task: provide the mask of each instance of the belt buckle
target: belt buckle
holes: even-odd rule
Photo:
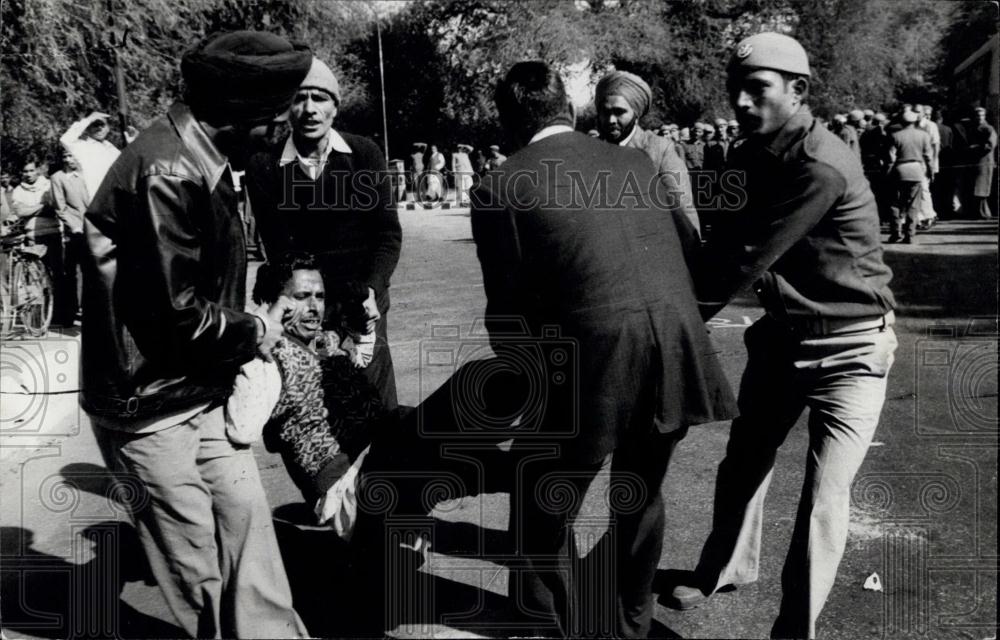
[[[134,415],[138,410],[139,400],[137,397],[133,396],[128,399],[126,403],[126,412],[130,415]]]

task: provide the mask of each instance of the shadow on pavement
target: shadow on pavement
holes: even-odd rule
[[[889,251],[885,252],[885,260],[894,273],[890,286],[898,302],[897,313],[899,317],[931,318],[941,320],[949,318],[975,316],[994,316],[997,311],[997,299],[996,276],[998,263],[995,244],[992,251],[968,255],[949,255],[938,253],[908,253]]]
[[[119,521],[104,521],[88,526],[80,532],[80,538],[92,544],[84,549],[90,560],[77,564],[34,549],[34,532],[18,527],[0,527],[0,553],[3,557],[0,585],[3,594],[0,605],[4,631],[46,638],[89,637],[156,638],[175,638],[183,635],[183,631],[172,624],[140,612],[121,600],[121,594],[126,582],[151,581],[133,526]]]

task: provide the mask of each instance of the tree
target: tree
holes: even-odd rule
[[[179,63],[182,53],[213,31],[239,29],[267,30],[310,43],[315,51],[328,59],[339,60],[342,48],[365,31],[372,18],[356,1],[298,2],[291,0],[108,0],[27,0],[0,3],[0,84],[4,88],[0,104],[0,136],[5,164],[29,151],[55,156],[54,142],[69,123],[94,110],[117,112],[113,55],[108,45],[109,22],[113,21],[116,34],[128,33],[127,45],[120,51],[132,120],[140,129],[160,114],[182,93]],[[354,75],[341,71],[347,94],[354,100],[367,101],[366,87],[354,85]]]

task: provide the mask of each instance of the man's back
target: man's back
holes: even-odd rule
[[[520,249],[526,285],[537,304],[535,308],[549,319],[571,316],[615,315],[627,308],[642,309],[653,299],[685,299],[690,293],[689,281],[674,223],[665,209],[652,207],[657,180],[647,156],[637,150],[617,147],[575,132],[551,136],[528,146],[508,160],[500,170],[485,178],[479,190],[479,199],[514,211],[522,244]],[[532,175],[532,181],[518,177]]]
[[[908,126],[892,134],[893,146],[895,153],[895,166],[894,171],[897,178],[906,181],[921,181],[932,159],[931,140],[929,134],[912,126]]]
[[[706,423],[728,415],[731,399],[727,383],[716,361],[698,310],[673,216],[652,198],[663,196],[649,159],[638,150],[619,147],[569,131],[534,142],[511,157],[501,170],[487,176],[473,194],[472,227],[482,268],[487,298],[487,325],[496,346],[497,331],[511,328],[500,320],[511,315],[525,320],[534,337],[545,337],[544,326],[555,326],[561,339],[573,340],[578,346],[579,394],[572,399],[580,421],[580,435],[571,454],[595,462],[615,448],[629,424],[619,413],[623,398],[640,387],[648,389],[655,406],[654,424],[664,432],[688,425]]]

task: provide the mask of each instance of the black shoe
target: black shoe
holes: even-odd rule
[[[914,244],[913,238],[910,236],[906,236],[902,238],[902,244]]]
[[[901,240],[900,236],[896,234],[892,234],[886,241],[887,244],[892,244],[897,243]]]

